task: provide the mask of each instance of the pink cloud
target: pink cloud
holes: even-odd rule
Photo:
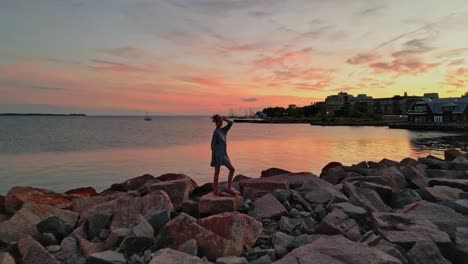
[[[368,65],[373,69],[375,73],[384,73],[393,72],[399,75],[418,75],[426,72],[435,67],[440,65],[437,63],[427,63],[416,60],[402,60],[396,59],[389,63],[381,62]]]

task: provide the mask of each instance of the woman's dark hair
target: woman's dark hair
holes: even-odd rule
[[[212,121],[212,122],[216,122],[218,120],[222,118],[219,114],[216,114],[211,117]]]

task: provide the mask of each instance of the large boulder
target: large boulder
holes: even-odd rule
[[[56,216],[62,220],[68,225],[74,227],[78,219],[78,215],[76,213],[47,205],[33,204],[27,203],[9,219],[0,223],[0,242],[9,243],[15,242],[25,235],[29,235],[33,236],[39,234],[36,225],[42,221],[52,216]]]
[[[294,238],[294,237],[282,232],[275,232],[272,237],[272,243],[277,257],[280,258],[287,254],[289,250],[288,251],[288,246],[293,242]]]
[[[262,180],[256,180],[258,179],[240,181],[239,183],[241,192],[243,197],[247,199],[255,200],[261,197],[278,189],[289,189],[289,185],[287,181],[281,180],[269,180],[269,178],[262,178]]]
[[[278,218],[282,216],[287,214],[287,210],[276,198],[276,197],[269,193],[258,199],[253,202],[254,208],[253,213],[256,217],[263,218]]]
[[[233,241],[237,244],[240,249],[245,247],[249,248],[254,246],[255,242],[262,232],[263,228],[262,223],[244,214],[236,212],[228,212],[220,214],[211,216],[205,218],[199,219],[198,223],[203,227],[210,230],[216,234],[222,237]]]
[[[119,183],[112,184],[110,188],[103,192],[114,191],[126,192],[132,190],[136,190],[145,185],[145,183],[150,182],[155,182],[155,177],[149,174],[144,174],[144,175],[129,179]]]
[[[405,177],[408,183],[409,187],[416,188],[421,188],[428,187],[428,179],[425,174],[423,170],[414,166],[405,166],[400,168],[400,170]]]
[[[261,178],[269,177],[277,175],[286,174],[292,173],[289,171],[278,168],[270,168],[266,170],[263,170],[261,173]]]
[[[367,188],[362,188],[354,186],[352,183],[345,183],[343,186],[344,191],[350,198],[350,202],[358,206],[362,207],[370,212],[388,212],[392,209],[386,205],[375,191]]]
[[[343,203],[337,203],[331,204],[328,206],[328,210],[331,211],[338,209],[344,212],[346,215],[355,220],[360,224],[364,224],[366,222],[369,215],[368,210],[367,212],[364,208],[345,202]]]
[[[457,228],[456,233],[455,247],[456,253],[455,259],[457,264],[468,264],[468,228],[464,227],[459,227],[461,228]]]
[[[314,204],[322,204],[327,203],[332,200],[336,202],[345,202],[349,199],[342,193],[335,188],[334,185],[328,182],[317,177],[312,177],[305,182],[302,188],[301,192],[306,200]]]
[[[400,210],[400,212],[411,215],[414,215],[422,217],[428,220],[445,232],[449,235],[452,240],[455,240],[456,235],[456,228],[461,227],[468,227],[468,219],[462,215],[456,212],[452,209],[441,205],[424,201],[422,201],[417,203],[411,204],[404,208]]]
[[[430,202],[441,202],[447,200],[451,200],[458,199],[460,193],[463,193],[463,191],[459,189],[446,186],[435,186],[433,187],[425,187],[419,190],[418,191],[418,192],[422,199],[423,199]]]
[[[436,179],[433,179],[429,180],[429,184],[431,187],[436,186],[446,186],[463,190],[464,192],[468,192],[468,179],[453,179],[440,178]]]
[[[130,227],[137,222],[137,215],[144,215],[151,209],[155,208],[172,212],[174,209],[170,200],[170,199],[166,193],[162,191],[156,191],[141,197],[124,197],[98,204],[83,211],[80,215],[80,220],[79,225],[84,224],[88,216],[95,214],[102,214],[113,215],[110,227],[111,229],[124,228]]]
[[[375,183],[364,181],[363,181],[359,183],[359,187],[363,188],[367,188],[373,190],[378,193],[381,198],[384,202],[388,202],[391,200],[393,191],[390,187],[383,185]]]
[[[80,187],[82,188],[78,188],[66,191],[64,194],[66,194],[68,197],[73,198],[92,197],[98,195],[96,191],[93,187]]]
[[[192,186],[192,189],[194,189],[198,187],[198,185],[193,179],[188,176],[184,174],[170,173],[165,174],[161,175],[155,179],[162,181],[166,181],[185,180],[189,180]]]
[[[30,236],[26,236],[18,241],[18,248],[21,254],[23,263],[32,264],[59,264],[60,262],[42,246]]]
[[[72,200],[71,210],[78,213],[82,213],[83,211],[96,205],[100,203],[102,203],[110,201],[115,199],[124,197],[128,197],[127,193],[119,192],[116,193],[99,196],[85,197],[77,198]]]
[[[322,264],[366,264],[370,263],[375,264],[402,264],[399,260],[375,248],[368,247],[360,243],[353,242],[340,235],[341,236],[322,236],[310,244],[297,248],[281,259],[272,263],[277,264],[303,264],[307,263]]]
[[[335,166],[337,167],[332,167],[326,170],[325,173],[323,170],[320,176],[320,178],[332,184],[339,184],[347,175],[347,171],[346,173],[342,166]]]
[[[439,249],[432,241],[428,240],[424,240],[422,241],[418,241],[407,253],[407,257],[412,264],[425,264],[429,263],[434,264],[451,264],[451,262],[444,258]]]
[[[237,256],[241,254],[244,247],[252,247],[262,231],[262,224],[249,216],[235,212],[230,212],[211,216],[198,220],[183,213],[178,216],[167,223],[158,236],[158,246],[163,247],[178,248],[189,240],[194,239],[198,246],[198,251],[201,256],[205,256],[210,259],[214,259],[224,256]]]
[[[466,217],[468,214],[468,200],[466,199],[456,199],[454,200],[447,200],[441,203],[441,204],[450,208],[461,214],[465,215]]]
[[[63,209],[71,206],[71,200],[67,198],[63,195],[46,189],[42,189],[30,187],[25,187],[17,186],[10,189],[5,198],[5,208],[7,212],[12,213],[16,212],[21,208],[23,204],[27,203],[40,204],[44,204],[52,206]]]
[[[428,178],[456,179],[467,179],[468,177],[468,171],[464,171],[460,170],[461,171],[453,170],[433,169],[426,169],[425,172]]]
[[[405,190],[399,191],[392,194],[392,199],[391,197],[390,205],[394,208],[402,208],[407,205],[410,204],[421,201],[422,199],[416,191],[411,189],[407,189]]]
[[[160,250],[156,252],[151,261],[150,264],[189,264],[187,263],[194,264],[210,264],[211,262],[199,258],[179,251],[167,248]]]
[[[150,192],[159,191],[163,191],[168,194],[173,205],[177,208],[179,208],[183,201],[189,199],[190,192],[194,189],[192,183],[190,179],[178,179],[180,180],[164,181],[155,183],[150,186]]]
[[[233,211],[237,211],[239,207],[243,202],[243,197],[239,195],[233,196],[214,196],[212,192],[201,197],[199,203],[199,215],[204,216],[210,215]]]
[[[385,213],[377,212],[371,214],[371,221],[375,230],[388,241],[402,247],[407,250],[410,250],[418,241],[431,240],[436,244],[445,256],[449,256],[453,254],[453,247],[449,236],[430,221],[420,216],[400,213]]]
[[[393,191],[397,191],[402,190],[407,188],[408,184],[405,178],[401,172],[397,168],[393,167],[388,167],[376,172],[377,175],[373,176],[364,176],[348,177],[343,180],[343,182],[360,182],[364,181],[379,184],[390,187]]]
[[[350,218],[342,211],[338,209],[336,209],[331,212],[323,219],[318,228],[317,232],[321,234],[334,235],[342,235],[349,239],[353,241],[357,241],[361,238],[361,234],[360,227],[356,222],[356,221]]]

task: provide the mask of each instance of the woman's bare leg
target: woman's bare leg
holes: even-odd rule
[[[231,194],[235,194],[233,190],[232,189],[232,181],[235,170],[235,168],[230,164],[229,164],[225,166],[229,169],[228,184],[226,192],[230,193]]]
[[[213,191],[214,195],[220,195],[219,189],[218,186],[219,176],[220,170],[220,166],[215,166],[214,177]]]

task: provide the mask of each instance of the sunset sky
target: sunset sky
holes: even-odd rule
[[[153,115],[206,115],[218,112],[226,115],[231,110],[242,114],[247,109],[260,110],[268,106],[307,105],[315,101],[323,101],[326,96],[343,91],[356,95],[362,93],[378,98],[404,94],[415,95],[437,91],[441,97],[458,97],[468,90],[468,0],[326,0],[79,0],[0,0],[0,113],[7,112],[77,113],[111,115],[141,115],[147,112]]]

